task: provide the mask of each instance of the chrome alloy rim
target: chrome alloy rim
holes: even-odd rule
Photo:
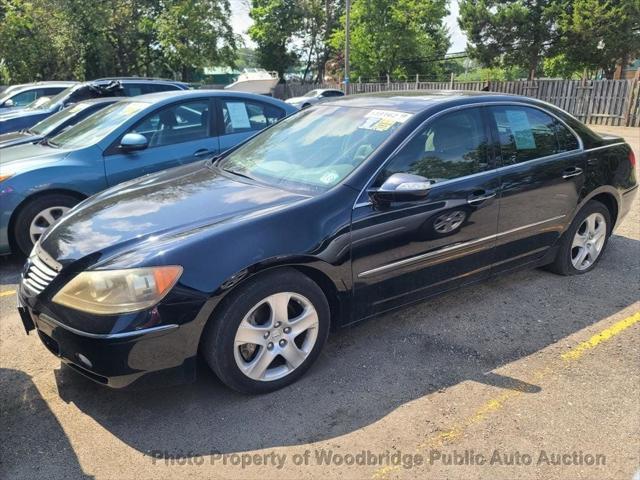
[[[571,260],[574,268],[581,271],[585,270],[591,266],[599,256],[603,248],[606,238],[607,228],[606,221],[603,215],[599,213],[593,213],[585,218],[576,232],[572,243],[571,254]]]
[[[317,311],[309,300],[300,294],[289,292],[282,292],[268,296],[253,307],[245,316],[239,326],[234,339],[234,358],[239,369],[249,378],[259,381],[272,381],[285,377],[302,364],[311,352],[317,340],[319,321]]]
[[[31,222],[29,232],[32,243],[35,244],[45,231],[59,220],[70,208],[63,206],[55,206],[53,207],[49,207],[37,214]]]
[[[450,212],[442,215],[437,218],[434,223],[434,229],[439,233],[448,233],[453,231],[457,229],[463,223],[466,218],[465,212],[458,210],[456,211]]]

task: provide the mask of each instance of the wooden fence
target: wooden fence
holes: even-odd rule
[[[529,81],[457,82],[413,82],[351,83],[349,94],[370,93],[388,91],[406,91],[449,90],[488,91],[527,96],[545,101],[560,107],[585,123],[602,125],[640,127],[640,83],[639,79],[625,80],[555,80],[544,79]],[[288,98],[301,95],[315,88],[340,88],[344,89],[344,85],[326,84],[288,84],[278,86],[273,95],[282,98]]]

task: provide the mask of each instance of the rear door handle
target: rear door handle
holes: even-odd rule
[[[562,179],[566,179],[571,178],[582,174],[583,172],[582,168],[576,167],[571,167],[563,171]]]
[[[214,153],[210,150],[206,149],[199,149],[201,150],[197,150],[193,155],[196,157],[200,157],[208,155]]]
[[[468,204],[473,205],[479,204],[496,196],[496,191],[480,191],[482,192],[477,192],[469,196],[467,202]]]

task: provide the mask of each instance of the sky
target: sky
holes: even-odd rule
[[[247,29],[249,28],[252,22],[249,16],[249,6],[250,0],[230,0],[232,16],[232,25],[235,32],[242,35],[248,47],[253,45],[246,34]],[[458,0],[451,0],[449,5],[450,15],[444,20],[449,30],[451,37],[451,46],[448,52],[460,52],[465,50],[466,44],[466,38],[458,26],[457,19],[459,13]]]

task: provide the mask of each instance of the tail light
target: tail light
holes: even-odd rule
[[[636,160],[635,155],[632,149],[629,149],[628,159],[630,164],[631,168],[634,169],[636,165]]]

